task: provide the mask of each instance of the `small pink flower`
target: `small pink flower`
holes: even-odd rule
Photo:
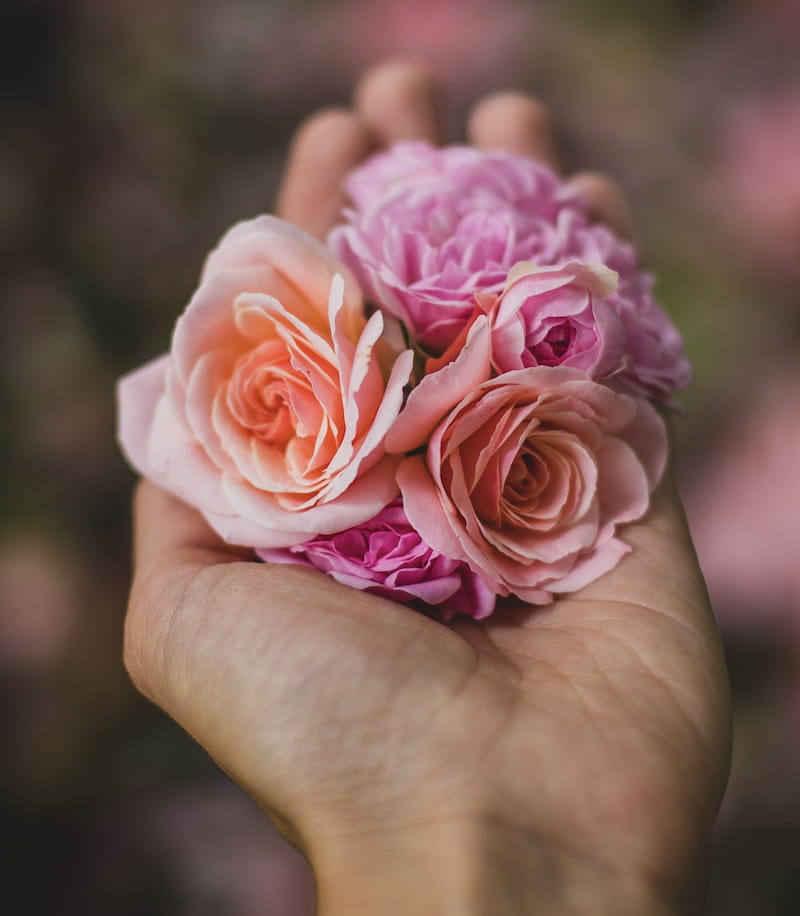
[[[626,335],[621,321],[607,300],[617,289],[617,274],[602,265],[587,265],[571,261],[559,267],[541,267],[523,262],[511,269],[505,288],[499,297],[485,297],[484,302],[490,316],[493,367],[500,373],[538,365],[567,366],[582,370],[593,378],[606,376],[622,368]]]
[[[602,264],[619,274],[619,288],[607,299],[625,327],[627,368],[619,378],[635,391],[664,400],[689,381],[689,368],[678,332],[651,296],[651,279],[639,270],[632,246],[620,241],[606,226],[590,224],[582,198],[542,164],[520,156],[456,146],[438,149],[421,142],[400,144],[376,156],[352,173],[346,186],[354,206],[345,213],[345,222],[330,233],[329,245],[356,274],[370,300],[405,323],[416,345],[438,357],[458,338],[473,315],[474,294],[501,294],[511,268],[521,260],[543,266],[575,262]]]
[[[339,582],[398,602],[430,608],[435,606],[447,620],[457,611],[479,619],[490,614],[494,607],[495,595],[465,563],[447,558],[430,547],[409,523],[400,500],[396,500],[367,522],[335,534],[320,536],[308,542],[283,550],[258,550],[258,555],[265,561],[309,566],[325,572]]]
[[[409,521],[435,550],[468,563],[499,595],[512,593],[531,603],[548,603],[555,594],[577,590],[616,565],[629,548],[615,536],[618,525],[640,518],[649,506],[649,495],[664,470],[667,444],[663,421],[647,401],[618,393],[571,368],[540,366],[506,373],[474,388],[436,425],[425,455],[411,455],[398,469],[398,480]],[[406,407],[408,428],[436,423],[424,398]]]
[[[170,353],[120,380],[120,441],[134,468],[199,509],[224,540],[251,547],[283,547],[367,521],[396,496],[396,458],[385,455],[383,440],[400,409],[413,358],[409,350],[397,358],[386,381],[376,349],[384,325],[380,312],[365,320],[361,293],[348,271],[318,242],[290,225],[268,216],[234,225],[207,259],[199,288],[176,325]]]

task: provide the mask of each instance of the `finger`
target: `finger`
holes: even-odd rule
[[[619,188],[611,179],[601,173],[591,172],[582,172],[573,176],[567,184],[581,193],[586,203],[588,214],[592,221],[606,224],[622,237],[629,239],[633,236],[629,209]]]
[[[441,86],[431,72],[419,64],[408,61],[393,61],[379,66],[367,73],[358,86],[355,93],[355,108],[379,144],[386,146],[396,142],[408,140],[426,140],[434,144],[443,142],[444,132]]]
[[[327,109],[312,115],[298,130],[291,145],[276,209],[278,215],[319,238],[323,238],[331,227],[338,221],[345,199],[342,188],[345,175],[372,151],[374,142],[369,131],[357,115],[343,109]]]
[[[502,150],[534,158],[557,170],[559,163],[553,118],[548,109],[534,99],[524,94],[511,91],[504,91],[487,96],[476,105],[470,116],[468,124],[468,138],[475,146],[487,150]]]
[[[158,569],[172,568],[185,563],[194,563],[200,565],[237,560],[251,557],[251,552],[225,543],[212,530],[199,513],[165,491],[148,481],[142,481],[137,488],[134,499],[134,571],[136,575],[152,575]]]

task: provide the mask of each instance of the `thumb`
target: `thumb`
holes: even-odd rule
[[[198,512],[149,481],[143,479],[137,487],[134,499],[134,577],[163,573],[185,565],[201,566],[252,558],[252,551],[225,543],[216,535]]]
[[[143,480],[137,486],[134,498],[133,577],[125,625],[123,654],[126,667],[137,689],[162,706],[162,686],[165,681],[164,661],[174,616],[191,581],[201,570],[252,558],[251,551],[225,544],[211,529],[199,513],[149,481]]]

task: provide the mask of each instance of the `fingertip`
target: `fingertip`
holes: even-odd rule
[[[468,122],[468,137],[475,146],[487,150],[502,150],[534,158],[557,170],[559,163],[554,119],[548,108],[537,100],[521,92],[508,90],[493,93],[479,101],[472,110]]]
[[[331,107],[318,110],[304,119],[298,127],[290,145],[290,157],[300,155],[307,159],[322,162],[331,159],[338,161],[350,159],[362,152],[369,143],[369,136],[360,118],[353,112],[347,109],[338,107]]]
[[[568,185],[581,193],[585,201],[589,217],[592,221],[604,223],[622,237],[630,239],[633,235],[631,214],[624,197],[617,184],[604,174],[590,171],[575,174],[568,182]]]
[[[147,480],[141,480],[137,486],[134,495],[133,515],[134,525],[134,574],[138,575],[144,572],[149,575],[157,568],[173,568],[181,563],[196,560],[201,563],[224,562],[243,558],[249,551],[225,543],[209,526],[200,513],[171,494]]]
[[[374,98],[384,98],[398,94],[420,94],[438,91],[438,80],[428,66],[412,58],[399,57],[384,61],[370,68],[361,78],[355,90],[355,100],[358,105]]]
[[[343,184],[346,175],[374,149],[373,137],[361,118],[353,112],[342,108],[327,108],[319,111],[308,117],[298,128],[290,145],[286,169],[276,209],[278,215],[321,239],[338,219],[345,202]]]
[[[442,89],[438,80],[429,68],[415,61],[407,59],[396,59],[380,64],[368,72],[360,81],[354,95],[356,109],[379,143],[386,145],[405,140],[426,140],[434,144],[442,142],[444,135],[442,108]]]

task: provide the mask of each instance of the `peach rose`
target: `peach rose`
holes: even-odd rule
[[[512,371],[485,382],[469,392],[436,424],[425,454],[406,458],[397,473],[407,518],[432,548],[451,558],[465,561],[495,592],[539,604],[551,601],[555,593],[574,591],[611,569],[630,548],[615,536],[617,525],[640,518],[648,508],[650,493],[663,472],[668,446],[663,422],[649,402],[614,391],[572,368],[541,366]],[[425,399],[407,405],[404,415],[408,430],[415,422],[427,429],[433,421],[426,413]]]
[[[285,547],[356,525],[374,516],[396,496],[395,470],[399,459],[385,454],[383,438],[400,410],[413,359],[410,350],[400,354],[386,374],[379,359],[383,320],[379,312],[366,321],[361,292],[348,270],[312,237],[277,219],[264,216],[233,226],[207,260],[198,290],[176,325],[170,353],[123,378],[119,386],[119,438],[134,468],[197,508],[224,540],[256,548]]]

